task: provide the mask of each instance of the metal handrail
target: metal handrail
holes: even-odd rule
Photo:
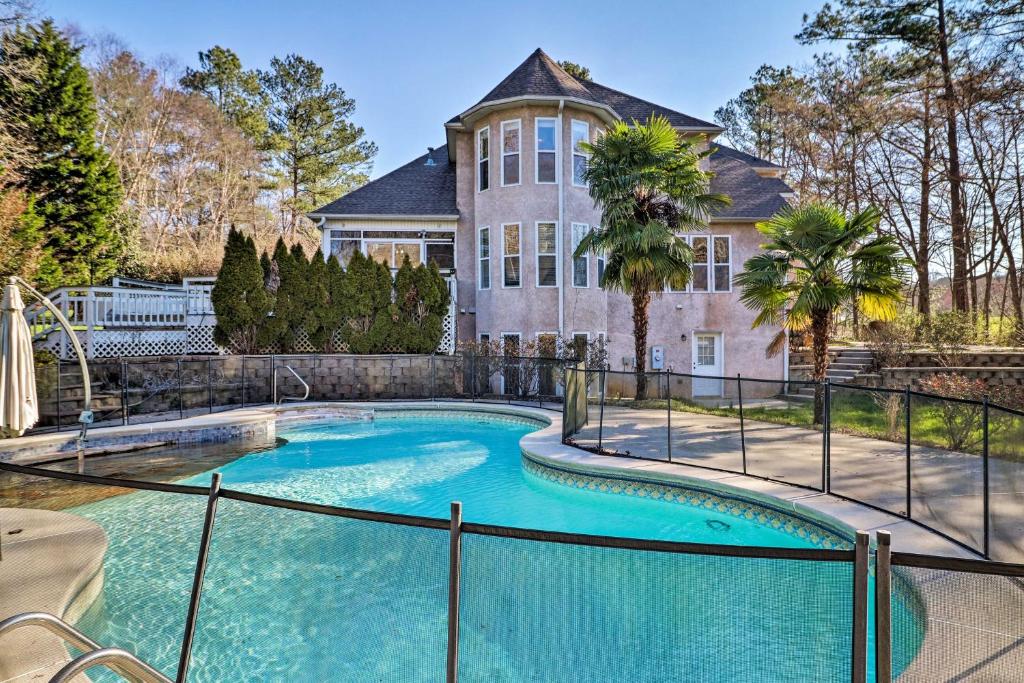
[[[130,680],[142,683],[173,683],[171,680],[142,661],[129,652],[120,648],[101,648],[82,655],[70,662],[62,668],[50,679],[50,683],[65,683],[72,680],[76,676],[95,666],[104,666]]]
[[[294,369],[288,365],[274,367],[273,400],[273,404],[279,404],[289,400],[294,401],[304,401],[308,399],[310,392],[310,387]],[[278,369],[286,369],[301,383],[304,388],[304,394],[302,397],[292,396],[285,396],[278,400],[277,395],[277,383],[276,378]]]
[[[0,637],[7,633],[26,626],[36,626],[44,628],[75,648],[86,653],[61,669],[50,681],[66,681],[88,668],[98,665],[106,666],[123,677],[145,683],[172,683],[167,678],[128,652],[115,648],[104,648],[84,634],[54,615],[43,612],[28,612],[9,617],[0,622]],[[97,653],[104,653],[102,657],[96,657]],[[92,657],[87,661],[82,661],[87,657]]]

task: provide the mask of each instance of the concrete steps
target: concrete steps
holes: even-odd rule
[[[858,348],[838,349],[838,351],[825,374],[832,383],[853,384],[858,376],[868,372],[873,364],[873,353],[868,349]],[[813,400],[815,389],[810,386],[802,386],[795,392],[788,395],[799,400]]]

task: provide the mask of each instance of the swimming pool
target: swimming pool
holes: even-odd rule
[[[850,567],[837,563],[644,553],[468,535],[465,539],[460,676],[464,681],[767,680],[833,680],[848,676]],[[255,680],[437,681],[444,677],[448,532],[317,515],[222,499],[217,518],[189,681]],[[773,510],[749,517],[710,507],[569,486],[520,454],[518,439],[539,426],[527,420],[472,414],[432,416],[383,412],[375,421],[317,421],[282,429],[283,446],[250,454],[220,467],[224,487],[310,502],[445,518],[451,500],[462,500],[466,521],[571,532],[722,544],[812,547],[830,543],[828,531],[809,519],[816,541],[789,524],[772,527]],[[71,509],[101,524],[110,536],[103,594],[78,624],[100,642],[126,647],[169,674],[175,669],[205,500],[140,491]],[[911,601],[897,594],[895,620],[902,628],[914,629]],[[917,644],[896,655],[897,671],[907,664]],[[209,483],[209,471],[184,482]]]

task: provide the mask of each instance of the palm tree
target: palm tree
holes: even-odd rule
[[[701,169],[699,164],[712,150],[698,151],[691,140],[680,137],[665,117],[653,116],[647,124],[617,122],[593,143],[583,146],[591,156],[585,175],[590,195],[602,211],[601,225],[582,240],[575,252],[577,257],[587,252],[608,254],[601,285],[609,290],[622,291],[632,299],[636,365],[637,399],[646,399],[646,363],[649,308],[652,295],[670,287],[677,289],[685,288],[692,276],[692,250],[676,232],[703,229],[712,211],[729,204],[729,197],[708,191],[712,174]]]
[[[782,327],[767,348],[769,357],[776,355],[785,347],[788,331],[809,327],[812,335],[813,359],[813,378],[818,384],[815,394],[814,423],[821,424],[824,410],[822,389],[829,363],[828,346],[834,315],[844,305],[855,305],[867,317],[885,321],[895,319],[906,279],[906,260],[898,256],[899,248],[892,236],[879,236],[877,232],[881,214],[872,206],[849,218],[833,205],[812,203],[801,207],[785,209],[756,228],[770,240],[761,247],[766,251],[748,259],[734,281],[742,288],[741,301],[757,313],[753,327],[768,325]]]

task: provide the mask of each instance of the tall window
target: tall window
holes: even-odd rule
[[[536,118],[535,122],[536,132],[536,183],[557,183],[557,136],[556,132],[557,120],[550,118]]]
[[[693,270],[691,282],[691,291],[696,292],[709,292],[709,269],[708,262],[709,258],[708,237],[704,235],[695,235],[690,238],[693,252]]]
[[[502,138],[502,159],[501,182],[503,186],[520,184],[520,139],[521,125],[519,120],[501,122]]]
[[[581,256],[573,258],[573,287],[585,288],[589,286],[589,254],[584,254]],[[572,248],[574,253],[588,232],[590,227],[586,224],[572,223]]]
[[[483,191],[488,189],[489,185],[489,127],[483,127],[477,134],[478,186],[478,191]]]
[[[713,236],[713,269],[714,291],[719,292],[727,292],[731,291],[731,240],[729,236]]]
[[[671,286],[667,287],[669,292],[675,292],[680,293],[688,291],[690,287],[689,283],[686,287],[676,288]],[[688,243],[688,244],[692,244],[691,238],[687,236],[679,236],[680,239]],[[696,259],[693,260],[696,261]]]
[[[347,267],[349,261],[354,253],[360,250],[362,232],[358,230],[353,231],[349,230],[341,230],[335,229],[330,231],[330,240],[329,244],[330,254],[336,256],[341,265]]]
[[[502,226],[503,234],[502,254],[503,258],[503,287],[521,287],[521,255],[520,224],[506,224]]]
[[[557,287],[557,254],[558,248],[556,222],[540,222],[536,224],[537,242],[537,287]]]
[[[604,252],[597,253],[597,285],[599,288],[604,289],[604,285],[602,283],[604,275],[606,259]]]
[[[580,145],[589,141],[589,124],[583,121],[573,120],[571,125],[573,154],[572,158],[573,166],[573,186],[586,187],[584,176],[589,160],[589,155],[584,152]]]
[[[577,333],[579,332],[573,334],[572,339],[572,349],[571,349],[573,356],[576,360],[586,360],[587,353],[587,349],[589,342],[589,333]]]
[[[490,289],[490,231],[489,227],[480,227],[478,233],[478,259],[479,263],[478,282],[479,289]]]

